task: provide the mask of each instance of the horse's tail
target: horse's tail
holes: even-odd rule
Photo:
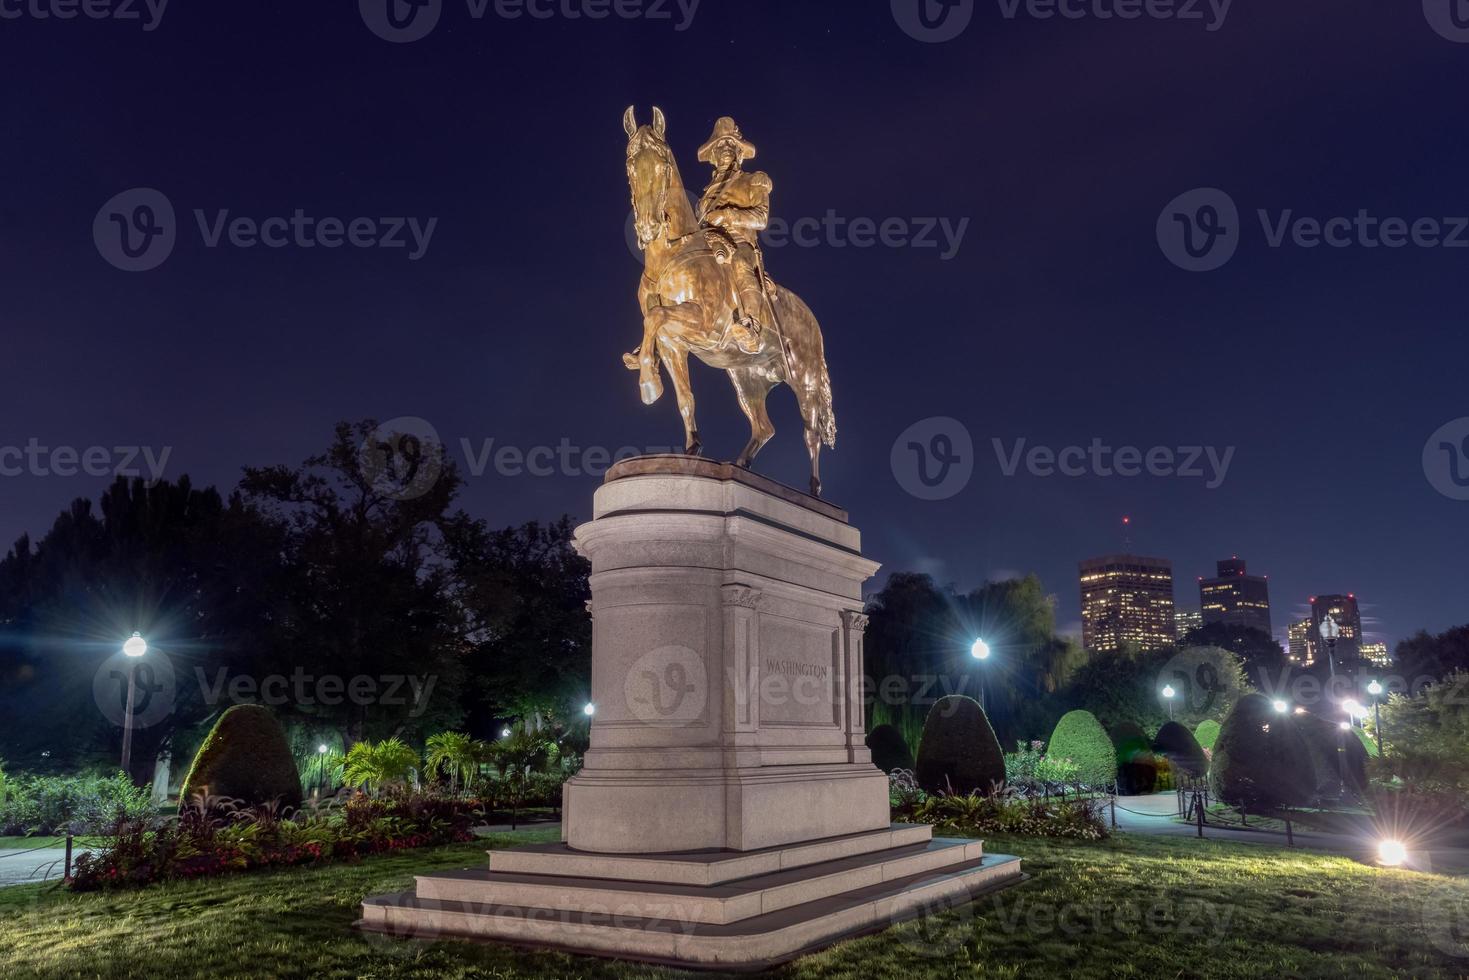
[[[818,384],[818,420],[823,443],[834,450],[837,432],[830,379],[823,352],[821,357]]]

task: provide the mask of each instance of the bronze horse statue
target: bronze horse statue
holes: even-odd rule
[[[624,357],[626,367],[638,371],[642,402],[653,405],[663,393],[660,365],[667,368],[686,431],[686,453],[702,454],[688,362],[690,352],[709,366],[727,371],[751,428],[751,437],[735,463],[746,468],[775,432],[765,405],[767,394],[782,381],[793,389],[804,424],[806,444],[811,461],[810,493],[820,496],[819,455],[822,442],[834,449],[836,432],[831,389],[819,323],[804,302],[794,293],[761,275],[776,322],[762,326],[754,353],[744,352],[733,331],[740,313],[730,258],[730,242],[717,230],[701,227],[666,139],[666,118],[655,106],[651,124],[638,126],[633,106],[627,109],[623,122],[628,138],[626,161],[636,235],[646,263],[637,295],[644,320],[642,346]]]

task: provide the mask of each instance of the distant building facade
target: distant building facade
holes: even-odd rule
[[[1306,666],[1311,666],[1311,650],[1308,639],[1311,628],[1311,619],[1304,619],[1292,623],[1287,627],[1288,645],[1288,654],[1290,662]]]
[[[1188,633],[1195,629],[1202,627],[1203,623],[1202,613],[1198,611],[1175,610],[1176,635],[1178,640],[1182,641]]]
[[[1199,584],[1201,613],[1205,624],[1222,623],[1226,625],[1248,627],[1272,635],[1268,582],[1264,576],[1248,575],[1245,561],[1236,557],[1216,563],[1217,577],[1209,579],[1202,579]]]
[[[1177,637],[1171,562],[1165,559],[1121,554],[1084,560],[1079,564],[1084,647],[1094,651],[1114,651],[1129,643],[1143,649],[1155,649],[1175,644]]]
[[[1391,666],[1393,660],[1386,643],[1376,642],[1378,643],[1365,643],[1361,645],[1361,654],[1364,659],[1376,666],[1385,668]]]
[[[1320,627],[1328,614],[1340,629],[1340,636],[1335,647],[1334,658],[1337,663],[1359,659],[1362,655],[1362,626],[1358,603],[1354,594],[1341,595],[1324,595],[1311,598],[1311,621],[1307,637],[1308,649],[1307,665],[1325,661],[1328,651],[1327,645],[1322,637]]]

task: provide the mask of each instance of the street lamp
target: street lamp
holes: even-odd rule
[[[583,713],[588,717],[592,717],[595,713],[596,708],[594,704],[589,702],[583,707]]]
[[[137,661],[147,652],[147,643],[136,630],[124,643],[122,651],[130,659],[128,675],[128,690],[126,703],[121,765],[123,773],[130,773],[130,763],[136,684],[136,671]]]
[[[1277,699],[1273,703],[1273,707],[1276,712],[1283,714],[1287,712],[1289,707],[1286,701]]]
[[[1170,685],[1166,685],[1162,692],[1165,699],[1167,699],[1169,710],[1169,720],[1173,721],[1173,700],[1176,696],[1176,690]]]
[[[1384,689],[1382,684],[1375,679],[1368,684],[1368,692],[1372,695],[1374,716],[1374,733],[1379,757],[1383,757],[1383,741],[1380,712],[1381,695]]]
[[[1332,616],[1328,613],[1321,622],[1319,629],[1320,634],[1327,645],[1328,653],[1329,676],[1334,680],[1334,653],[1337,642],[1341,634],[1341,629]]]
[[[982,664],[987,661],[991,654],[991,648],[983,638],[976,638],[973,642],[970,649],[971,656]],[[980,670],[980,702],[982,710],[986,710],[986,693],[985,672]]]
[[[324,793],[325,783],[325,758],[326,754],[329,750],[326,744],[322,743],[317,746],[318,762],[318,781],[317,794],[319,798]]]

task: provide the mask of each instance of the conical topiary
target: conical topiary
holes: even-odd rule
[[[1211,775],[1216,795],[1225,802],[1237,805],[1247,812],[1259,812],[1273,808],[1304,805],[1314,794],[1316,775],[1308,746],[1292,716],[1276,712],[1270,700],[1256,692],[1240,699],[1225,720],[1215,747]]]
[[[1202,748],[1212,751],[1216,744],[1222,727],[1218,721],[1211,719],[1206,719],[1198,724],[1194,734],[1197,741]]]
[[[235,799],[248,806],[278,802],[285,807],[298,807],[303,799],[298,771],[283,728],[268,708],[247,703],[229,708],[218,720],[198,751],[181,790],[181,800],[186,801],[197,794]]]
[[[1204,751],[1188,728],[1174,720],[1162,725],[1151,747],[1155,753],[1168,759],[1175,773],[1184,773],[1195,778],[1203,777],[1208,772],[1208,763]]]
[[[872,763],[885,773],[890,773],[897,769],[914,770],[915,761],[911,751],[897,728],[891,725],[878,725],[866,736],[866,744],[872,754]]]
[[[1048,758],[1068,759],[1078,766],[1077,781],[1094,788],[1111,787],[1117,779],[1117,757],[1113,742],[1101,724],[1091,712],[1083,710],[1073,710],[1064,715],[1057,724],[1047,745],[1046,754]]]
[[[987,793],[1004,784],[1005,772],[1003,752],[990,724],[978,702],[971,698],[955,695],[941,698],[930,711],[925,721],[917,759],[916,774],[920,786],[927,792],[965,794],[976,792]]]
[[[1118,792],[1123,795],[1145,795],[1153,792],[1157,781],[1157,769],[1149,740],[1141,726],[1134,722],[1122,722],[1113,729],[1111,737],[1116,752]]]

